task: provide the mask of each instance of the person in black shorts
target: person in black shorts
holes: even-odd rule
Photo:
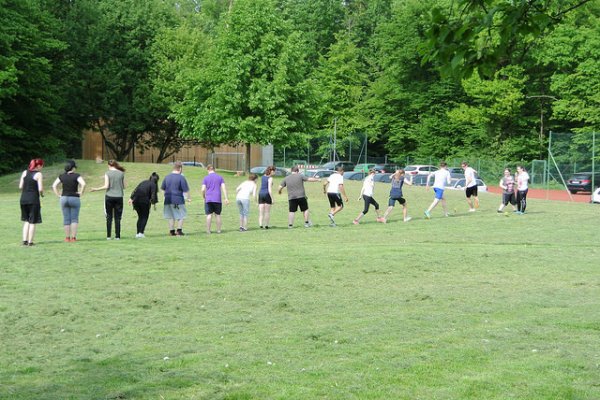
[[[288,221],[288,228],[293,228],[293,224],[295,215],[299,207],[304,216],[304,225],[307,229],[312,226],[310,219],[309,209],[304,187],[304,181],[315,182],[321,181],[319,180],[321,179],[309,177],[299,174],[299,168],[295,166],[290,170],[293,172],[282,181],[279,187],[278,193],[282,194],[283,187],[287,187],[289,208]]]
[[[19,183],[19,188],[21,191],[20,203],[21,213],[21,219],[23,222],[23,233],[22,237],[24,246],[34,246],[33,240],[35,235],[36,225],[42,223],[40,196],[43,197],[43,177],[41,171],[44,165],[44,161],[38,158],[31,160],[27,170],[23,171]]]
[[[273,175],[275,171],[275,166],[268,166],[265,171],[263,176],[261,178],[261,184],[260,189],[258,194],[259,214],[259,224],[260,228],[269,229],[270,215],[271,207],[273,204],[272,188],[273,182]]]

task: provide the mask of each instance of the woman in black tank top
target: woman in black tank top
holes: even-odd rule
[[[21,219],[23,222],[23,245],[28,246],[34,246],[33,241],[37,224],[42,223],[40,196],[43,197],[43,177],[41,171],[44,165],[43,159],[32,159],[29,164],[28,169],[22,173],[19,183],[19,188],[21,191],[20,205],[21,209]]]
[[[80,202],[80,198],[83,194],[86,184],[82,177],[75,171],[77,167],[75,161],[69,159],[65,165],[65,172],[58,177],[54,182],[52,186],[53,191],[60,199],[61,210],[63,215],[63,225],[65,233],[65,242],[76,242],[76,238],[79,220]],[[58,185],[62,185],[62,194],[58,190]]]

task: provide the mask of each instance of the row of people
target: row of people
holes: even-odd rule
[[[60,199],[66,242],[76,241],[79,218],[80,198],[84,192],[87,183],[76,171],[77,167],[75,161],[69,160],[65,166],[65,172],[56,178],[52,186],[53,191]],[[240,217],[240,231],[247,231],[251,198],[257,198],[259,213],[258,220],[260,229],[269,229],[271,209],[273,202],[273,178],[275,167],[269,166],[261,178],[259,190],[256,182],[257,176],[252,174],[236,188],[236,201]],[[187,214],[186,203],[192,202],[189,186],[182,172],[182,163],[176,162],[171,173],[165,177],[160,187],[164,194],[163,217],[168,220],[169,236],[184,236],[183,224]],[[36,224],[41,223],[41,210],[39,198],[43,196],[42,174],[43,160],[34,158],[20,180],[23,233],[23,245],[33,245]],[[357,225],[373,205],[377,222],[386,223],[397,202],[403,207],[403,222],[411,221],[403,194],[403,183],[412,184],[412,179],[405,179],[405,170],[399,169],[392,175],[387,209],[381,215],[379,204],[373,197],[375,171],[371,170],[364,180],[358,199],[364,202],[363,209],[352,222]],[[115,239],[120,240],[125,184],[125,169],[114,160],[110,160],[104,178],[104,185],[92,188],[91,192],[105,190],[105,208],[107,239],[111,240],[113,221],[115,228]],[[214,219],[217,234],[221,232],[222,224],[221,214],[223,202],[230,204],[224,179],[209,164],[207,176],[203,179],[201,191],[204,201],[206,220],[206,232],[210,234]],[[298,167],[293,167],[291,174],[282,180],[278,190],[279,194],[286,188],[288,196],[288,227],[293,227],[296,212],[300,209],[303,215],[305,228],[312,226],[304,185],[305,181],[314,182],[322,180],[301,175]],[[151,207],[158,202],[159,176],[153,172],[149,179],[142,182],[133,190],[129,202],[138,215],[135,238],[143,238]],[[503,189],[503,197],[498,212],[503,212],[503,208],[510,203],[517,213],[525,213],[529,177],[523,167],[518,166],[517,175],[513,178],[509,169],[505,170],[499,186]],[[330,206],[328,217],[332,226],[336,226],[335,217],[344,207],[344,201],[348,202],[343,180],[343,169],[339,169],[323,182],[323,192],[327,195]],[[433,178],[434,200],[424,213],[426,218],[430,219],[432,210],[441,202],[444,215],[448,215],[444,192],[446,185],[450,183],[450,176],[446,164],[442,162],[439,170],[428,176],[426,189]],[[470,211],[474,211],[479,205],[475,170],[463,161],[462,166],[465,172],[466,187],[465,192]],[[62,192],[57,188],[62,185]]]

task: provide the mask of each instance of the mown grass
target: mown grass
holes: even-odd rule
[[[272,231],[256,230],[257,210],[253,205],[250,232],[238,233],[238,214],[234,204],[224,209],[224,234],[206,236],[199,187],[204,171],[190,167],[184,171],[192,187],[193,199],[183,238],[169,238],[161,210],[152,213],[145,240],[135,240],[135,213],[128,208],[123,221],[123,240],[106,242],[102,209],[103,193],[84,195],[78,244],[63,243],[59,201],[47,190],[35,248],[21,248],[17,175],[0,177],[0,225],[4,234],[0,246],[0,399],[560,399],[600,399],[600,276],[598,272],[597,206],[531,200],[527,216],[496,215],[498,196],[483,194],[481,211],[468,214],[463,192],[447,193],[453,216],[444,219],[436,208],[430,221],[420,217],[433,196],[422,188],[405,189],[414,220],[403,224],[398,209],[388,225],[376,224],[369,213],[359,227],[350,223],[363,206],[356,199],[361,183],[346,183],[352,201],[338,217],[338,228],[327,227],[327,204],[318,183],[307,185],[315,227],[286,229],[287,207],[286,196],[276,196]],[[163,178],[170,167],[126,163],[129,191],[156,169]],[[90,186],[101,185],[105,166],[82,161],[79,168]],[[241,178],[225,174],[231,198]],[[48,187],[60,170],[59,166],[44,169]],[[376,188],[376,198],[384,204],[388,187],[382,184]]]

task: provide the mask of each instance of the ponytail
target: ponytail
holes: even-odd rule
[[[112,159],[108,161],[108,165],[122,172],[125,172],[125,168],[124,168],[115,160]]]

